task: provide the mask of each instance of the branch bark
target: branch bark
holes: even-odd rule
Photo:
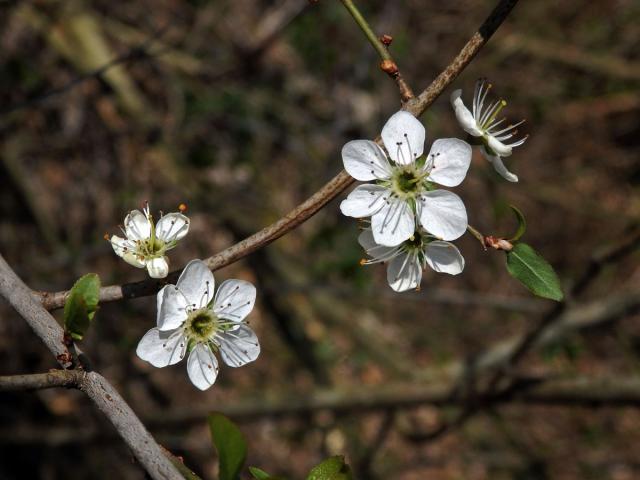
[[[230,264],[271,243],[306,221],[347,188],[354,183],[354,179],[343,170],[308,199],[277,221],[242,241],[205,260],[211,270],[214,271]],[[417,97],[405,104],[402,108],[417,117],[421,115],[450,84],[476,55],[506,18],[519,0],[501,0],[497,6],[456,57],[434,81]],[[103,287],[100,292],[100,303],[155,294],[166,282],[175,282],[180,272],[176,271],[170,274],[163,283],[151,279],[133,283]],[[69,291],[59,292],[39,292],[42,303],[48,310],[61,308],[64,304]]]
[[[105,415],[145,469],[154,480],[179,480],[183,478],[126,402],[106,379],[96,372],[82,372],[76,371],[74,380],[77,385]],[[71,355],[63,344],[63,329],[51,315],[43,307],[34,296],[32,292],[13,271],[0,254],[0,293],[27,322],[57,359],[59,364],[64,368],[69,367]],[[61,382],[63,378],[56,378],[44,382]]]

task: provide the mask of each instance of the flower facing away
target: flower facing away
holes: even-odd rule
[[[480,138],[482,142],[481,149],[483,156],[493,164],[495,170],[508,181],[517,182],[518,177],[505,168],[502,157],[511,156],[513,148],[523,144],[529,136],[522,138],[511,143],[505,143],[517,134],[517,127],[522,124],[525,120],[504,127],[505,118],[497,119],[498,114],[507,104],[505,100],[501,99],[489,104],[485,107],[485,100],[492,85],[487,83],[485,79],[481,79],[476,82],[472,108],[472,112],[465,106],[461,98],[462,90],[458,89],[452,92],[450,99],[457,119],[463,129],[472,136]]]
[[[202,260],[193,260],[185,268],[175,285],[168,285],[159,291],[157,297],[157,326],[146,333],[139,343],[136,352],[139,357],[157,367],[165,367],[180,362],[188,352],[187,369],[190,380],[199,390],[206,390],[214,384],[219,370],[216,351],[226,364],[232,367],[239,367],[256,359],[260,352],[260,345],[254,332],[246,323],[245,318],[253,308],[256,296],[256,289],[251,283],[241,280],[225,280],[214,295],[214,276]]]
[[[451,243],[437,239],[423,230],[416,231],[412,237],[396,247],[389,247],[380,245],[375,242],[371,229],[364,229],[357,240],[371,258],[362,260],[362,264],[388,263],[387,270],[387,281],[392,289],[397,292],[402,292],[412,289],[419,289],[423,271],[428,264],[434,271],[456,275],[463,271],[465,263],[464,259],[457,248]]]
[[[114,235],[110,238],[110,242],[116,254],[135,267],[140,268],[146,268],[151,278],[163,278],[167,276],[169,270],[167,252],[175,247],[179,241],[188,233],[190,220],[184,214],[176,212],[163,215],[155,225],[147,203],[143,211],[133,210],[125,218],[123,231],[125,238]]]
[[[452,138],[435,140],[426,158],[422,157],[426,133],[423,125],[411,113],[400,111],[393,115],[384,126],[381,135],[387,153],[374,142],[367,140],[356,140],[348,142],[341,151],[345,170],[358,181],[375,181],[375,183],[361,185],[355,188],[341,204],[340,209],[344,215],[357,218],[371,217],[371,226],[375,242],[384,246],[397,246],[412,236],[418,223],[436,237],[446,240],[454,240],[465,232],[467,225],[467,214],[462,199],[452,192],[435,188],[435,184],[451,187],[459,185],[465,177],[471,161],[471,147],[464,141]]]

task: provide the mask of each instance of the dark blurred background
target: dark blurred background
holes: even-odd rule
[[[82,273],[97,272],[105,285],[140,280],[146,275],[118,259],[102,235],[117,232],[126,212],[149,200],[153,211],[174,211],[180,202],[188,204],[192,230],[170,256],[174,269],[194,258],[206,258],[272,222],[312,194],[342,168],[340,149],[348,139],[376,137],[387,118],[400,107],[396,87],[378,68],[379,60],[340,2],[231,0],[87,1],[0,1],[0,247],[3,255],[32,289],[67,290]],[[82,346],[98,369],[114,384],[160,442],[206,478],[216,478],[216,461],[205,420],[206,411],[240,406],[245,413],[236,417],[250,444],[249,464],[297,479],[328,454],[344,453],[363,479],[639,479],[640,412],[632,408],[580,408],[504,405],[480,414],[446,437],[421,442],[411,436],[411,428],[429,430],[456,413],[427,405],[400,411],[385,435],[377,435],[385,412],[323,410],[302,415],[251,415],[252,410],[290,393],[313,396],[317,388],[376,387],[382,392],[399,382],[414,384],[447,376],[452,364],[483,353],[500,341],[531,328],[552,304],[535,298],[507,274],[501,252],[484,252],[469,234],[457,242],[468,264],[462,275],[453,278],[427,271],[421,292],[394,294],[386,284],[384,266],[360,267],[357,223],[339,214],[337,199],[297,230],[244,260],[215,273],[216,279],[244,278],[257,284],[259,298],[251,318],[263,348],[258,361],[240,369],[223,368],[215,386],[203,394],[189,383],[184,362],[159,371],[135,357],[136,343],[155,322],[155,300],[151,297],[103,305]],[[593,253],[629,235],[640,219],[640,3],[634,0],[522,1],[492,40],[454,83],[470,102],[475,79],[486,75],[509,104],[504,113],[513,120],[528,119],[521,131],[531,137],[506,163],[521,179],[516,185],[502,180],[476,151],[468,178],[457,191],[466,202],[471,223],[486,233],[507,234],[515,228],[508,204],[519,205],[530,223],[525,239],[545,255],[568,287],[581,275]],[[57,390],[0,395],[0,479],[144,478],[144,474],[106,420],[80,392]],[[410,85],[419,92],[447,65],[492,9],[496,1],[378,1],[358,2],[377,33],[393,35],[392,51]],[[580,331],[527,356],[520,366],[523,372],[630,378],[640,369],[640,327],[637,315],[616,318],[596,330]],[[54,359],[15,312],[0,302],[0,374],[34,373],[57,367]],[[639,287],[640,275],[637,253],[606,267],[575,302],[579,306]],[[429,139],[462,135],[448,102],[449,88],[423,116]],[[116,58],[120,63],[96,75],[87,75]]]

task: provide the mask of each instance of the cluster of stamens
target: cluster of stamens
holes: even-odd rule
[[[502,143],[518,134],[517,127],[524,123],[524,119],[515,124],[511,124],[500,130],[495,129],[505,121],[505,116],[499,120],[495,120],[497,116],[508,103],[503,99],[499,99],[492,103],[483,112],[484,103],[488,93],[493,86],[484,79],[480,79],[476,84],[472,108],[473,117],[476,121],[478,128],[483,131],[483,136],[486,142],[486,137],[491,136]],[[528,137],[527,135],[521,139],[505,146],[512,148],[522,145]],[[484,145],[488,148],[490,146]]]

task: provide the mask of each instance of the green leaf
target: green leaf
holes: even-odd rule
[[[325,460],[321,463],[313,468],[305,480],[352,480],[352,475],[349,466],[346,464],[343,456],[334,456]]]
[[[65,303],[64,310],[64,321],[65,331],[70,334],[74,340],[81,340],[89,327],[98,309],[99,293],[101,283],[98,275],[94,273],[90,273],[85,275],[78,279],[72,288]]]
[[[214,445],[218,453],[219,459],[219,480],[238,480],[246,459],[247,453],[247,449],[246,442],[243,435],[235,424],[222,414],[218,413],[211,413],[208,418],[209,425]]]
[[[518,208],[513,205],[509,205],[516,217],[518,223],[518,227],[516,231],[512,237],[507,240],[511,242],[515,242],[523,236],[526,231],[527,226],[525,218],[523,214]]]
[[[262,470],[256,467],[249,467],[249,470],[252,476],[257,480],[271,480],[272,478],[269,474]]]
[[[507,268],[510,274],[519,281],[533,293],[538,296],[558,301],[563,300],[563,294],[559,280],[551,265],[537,252],[531,247],[524,243],[517,243],[511,251],[507,252]]]
[[[272,476],[264,471],[256,467],[249,467],[249,470],[253,477],[257,480],[285,480],[284,477]]]

